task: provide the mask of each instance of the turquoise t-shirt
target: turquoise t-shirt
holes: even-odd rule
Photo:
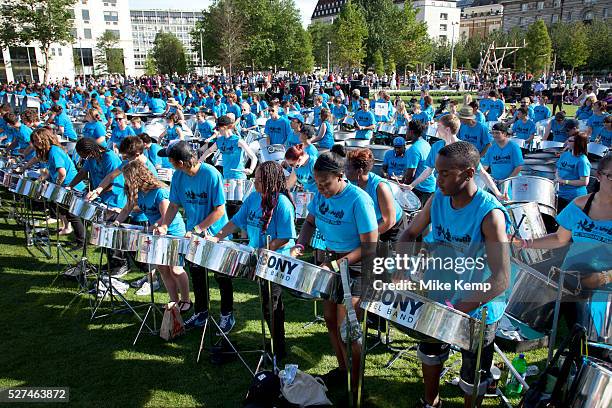
[[[77,139],[77,135],[74,129],[72,122],[68,116],[65,112],[61,112],[60,114],[55,117],[54,121],[55,125],[60,126],[64,128],[64,136],[69,140],[73,141]]]
[[[377,230],[376,215],[373,202],[366,192],[352,184],[348,183],[342,192],[332,197],[326,198],[317,191],[308,206],[308,212],[314,216],[316,221],[316,226],[321,232],[325,240],[327,248],[332,251],[344,253],[352,251],[361,245],[360,235]]]
[[[322,148],[331,149],[335,142],[334,139],[333,128],[332,124],[328,121],[324,122],[326,129],[325,133],[323,137],[319,142],[319,144]]]
[[[516,167],[524,165],[524,162],[521,149],[514,141],[509,140],[505,147],[501,148],[497,143],[493,143],[486,153],[482,160],[482,164],[485,166],[489,166],[492,177],[496,180],[503,180],[509,177]]]
[[[101,157],[99,161],[93,158],[86,159],[84,163],[83,168],[88,171],[91,187],[96,188],[106,176],[116,170],[121,168],[122,164],[122,160],[112,151],[106,151]],[[127,201],[124,191],[124,176],[121,174],[113,180],[111,190],[105,192],[100,195],[100,199],[109,206],[117,208],[123,208]]]
[[[309,152],[309,157],[308,161],[299,167],[295,168],[295,172],[297,180],[304,188],[307,192],[318,192],[314,177],[314,167],[317,157],[312,155]]]
[[[223,173],[223,179],[246,179],[246,176],[244,172],[240,171],[245,169],[244,160],[244,153],[238,144],[241,138],[233,133],[230,137],[218,136],[215,142],[219,151],[222,153]]]
[[[176,171],[173,175],[169,199],[171,202],[183,207],[186,219],[186,228],[189,232],[197,225],[203,221],[216,207],[225,205],[225,196],[223,186],[223,180],[221,174],[212,166],[202,162],[198,171],[194,176],[190,176],[182,171]],[[212,224],[209,230],[211,236],[215,234],[228,222],[228,218],[225,213],[219,220]]]
[[[293,132],[290,125],[290,121],[285,117],[280,117],[276,120],[272,119],[267,120],[265,127],[264,133],[269,136],[270,140],[270,144],[284,144]]]
[[[279,195],[277,204],[273,211],[271,219],[266,231],[262,231],[263,226],[262,217],[262,197],[259,192],[255,191],[245,199],[237,214],[232,218],[232,222],[241,229],[246,231],[249,239],[249,246],[256,248],[266,248],[266,236],[270,235],[270,240],[279,239],[287,239],[290,241],[276,251],[285,255],[289,255],[289,251],[295,245],[294,240],[297,235],[295,225],[295,209],[289,198],[282,194]]]
[[[609,113],[603,113],[598,115],[594,114],[590,116],[587,120],[587,126],[591,127],[592,131],[591,136],[591,140],[594,140],[601,135],[601,133],[604,128],[604,121],[608,114]]]
[[[487,144],[491,143],[491,137],[488,131],[487,126],[481,123],[477,122],[472,126],[465,124],[461,124],[458,135],[458,137],[460,140],[469,142],[475,146],[480,153],[483,150]]]
[[[591,165],[586,155],[574,156],[571,152],[565,151],[559,158],[556,164],[556,166],[560,178],[564,180],[578,180],[582,177],[590,176]],[[577,197],[587,194],[587,189],[585,185],[580,187],[562,184],[559,184],[558,196],[567,200],[572,200]]]
[[[363,127],[368,126],[375,125],[376,121],[374,114],[370,111],[359,110],[354,114],[354,119],[358,125]],[[373,132],[372,130],[357,130],[355,138],[360,139],[371,139]]]
[[[161,215],[159,207],[163,200],[169,200],[169,190],[165,188],[158,188],[144,193],[139,190],[137,200],[138,206],[142,211],[151,225],[160,221]],[[178,211],[174,219],[168,227],[168,235],[183,237],[186,232],[184,221],[182,216]]]
[[[60,168],[64,168],[66,172],[66,176],[61,186],[68,186],[77,174],[77,171],[73,161],[61,147],[54,145],[52,145],[49,151],[47,165],[51,181],[55,183],[57,182],[58,170]],[[82,191],[85,187],[84,183],[81,182],[75,186],[76,190]]]
[[[512,126],[512,130],[516,137],[525,140],[529,138],[532,135],[536,133],[536,127],[534,122],[530,120],[524,122],[521,120],[517,120]]]
[[[551,132],[553,135],[553,141],[558,142],[565,142],[568,136],[567,135],[567,131],[565,128],[565,120],[560,123],[555,120],[552,120],[550,126]]]
[[[383,222],[381,209],[378,200],[378,194],[377,190],[380,184],[382,183],[386,184],[388,189],[392,193],[391,189],[388,184],[388,181],[379,176],[374,173],[370,172],[368,175],[368,181],[364,189],[368,194],[373,201],[378,224],[380,224]],[[403,211],[400,206],[395,196],[393,199],[394,203],[395,213],[395,223],[401,220],[403,215]]]
[[[397,156],[394,149],[392,149],[385,152],[383,159],[383,165],[387,166],[388,174],[391,176],[395,176],[402,177],[406,171],[407,165],[407,157],[406,152],[401,156]]]
[[[427,168],[427,159],[429,156],[431,150],[431,146],[426,141],[419,137],[406,152],[406,167],[410,169],[415,169],[414,179],[418,178],[423,171]],[[422,192],[431,193],[436,189],[436,180],[432,171],[432,174],[428,177],[414,188]],[[435,161],[433,168],[435,168]]]

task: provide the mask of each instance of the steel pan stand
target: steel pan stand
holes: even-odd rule
[[[205,269],[205,276],[206,290],[208,295],[206,303],[208,313],[204,323],[202,334],[197,356],[196,362],[200,361],[201,353],[204,347],[205,338],[209,324],[216,327],[222,338],[219,342],[225,341],[247,369],[253,377],[255,374],[233,344],[231,342],[226,334],[221,329],[218,323],[212,316],[210,308],[210,289],[209,274],[207,269]],[[212,331],[208,331],[210,344],[214,344]]]
[[[148,317],[151,315],[153,322],[153,327],[152,329],[147,326],[151,335],[155,335],[159,333],[157,326],[157,318],[156,316],[158,312],[163,318],[163,312],[159,308],[155,302],[154,296],[153,283],[153,278],[152,273],[151,264],[147,264],[148,266],[148,280],[150,287],[150,301],[148,305],[147,310],[134,340],[133,345],[135,346],[142,331],[146,323]]]
[[[480,382],[481,374],[481,363],[482,351],[484,347],[484,339],[486,328],[486,320],[488,309],[486,306],[482,308],[481,314],[482,318],[481,317],[482,326],[479,337],[479,341],[478,346],[476,362],[475,377],[473,386],[471,402],[471,407],[475,408],[477,404],[478,394]]]
[[[554,314],[553,318],[552,329],[549,343],[549,347],[547,359],[547,367],[551,360],[556,340],[560,310],[561,302],[563,291],[565,276],[565,271],[561,269],[556,268],[552,267],[559,272],[559,276],[558,289],[557,296],[555,302]]]

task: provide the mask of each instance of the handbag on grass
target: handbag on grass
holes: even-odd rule
[[[160,329],[160,337],[167,341],[171,340],[185,333],[185,329],[183,320],[179,309],[176,302],[169,302],[165,309]]]
[[[319,405],[332,405],[331,401],[327,398],[326,394],[327,388],[322,379],[314,377],[298,369],[294,379],[290,384],[284,383],[281,388],[282,395],[288,402],[304,407]]]

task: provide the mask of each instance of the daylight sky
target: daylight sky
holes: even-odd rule
[[[200,10],[208,7],[212,0],[190,0],[186,1],[166,0],[129,0],[130,8],[137,9],[149,8],[160,9],[175,9]],[[309,24],[312,13],[317,3],[317,0],[294,0],[301,12],[303,25],[305,27]]]

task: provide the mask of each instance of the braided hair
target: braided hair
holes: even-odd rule
[[[85,137],[78,140],[76,144],[76,150],[79,156],[83,158],[93,157],[94,159],[99,160],[101,159],[102,155],[108,151],[108,149],[99,145],[94,139]]]
[[[261,201],[262,213],[262,233],[266,232],[272,218],[274,210],[278,203],[281,194],[285,195],[295,208],[293,200],[286,187],[286,180],[281,165],[273,161],[269,161],[261,164],[258,169],[260,173],[262,202]]]

